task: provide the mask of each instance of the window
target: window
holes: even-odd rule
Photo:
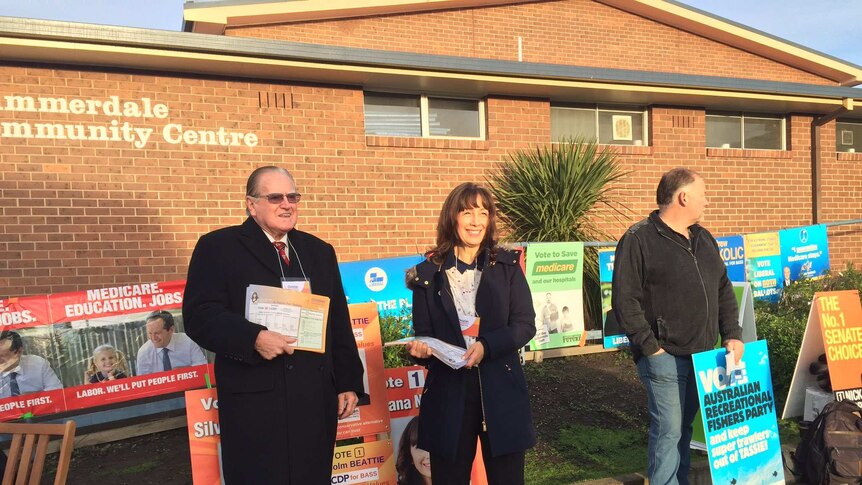
[[[836,152],[862,152],[862,122],[848,122],[838,121],[836,124]]]
[[[415,137],[483,138],[485,130],[484,125],[484,101],[474,100],[431,97],[423,95],[411,95],[365,92],[365,130],[367,135]]]
[[[755,149],[784,150],[786,145],[785,140],[785,121],[783,117],[772,115],[740,114],[727,114],[707,113],[706,118],[706,146],[713,148],[730,148]]]
[[[568,139],[582,137],[588,140],[597,140],[600,144],[623,145],[646,145],[647,135],[647,114],[645,108],[629,107],[603,108],[595,107],[551,106],[551,133],[553,142],[559,142]]]

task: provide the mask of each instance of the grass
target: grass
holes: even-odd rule
[[[645,430],[637,429],[626,429],[616,430],[580,425],[571,425],[561,429],[558,437],[554,442],[544,443],[527,453],[526,464],[526,483],[540,485],[568,484],[577,481],[605,478],[645,470],[647,465],[647,436]]]

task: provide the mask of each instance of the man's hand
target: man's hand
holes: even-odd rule
[[[349,391],[338,394],[338,411],[339,413],[338,418],[343,419],[351,415],[354,411],[358,402],[358,398],[355,392]]]
[[[432,352],[426,343],[414,340],[414,341],[407,342],[406,347],[411,356],[415,358],[429,358],[432,356]]]
[[[484,345],[480,342],[476,341],[468,349],[463,358],[467,361],[465,365],[466,368],[471,368],[479,364],[482,360],[484,356],[485,350]]]
[[[661,355],[661,354],[665,353],[665,351],[664,349],[660,347],[658,351],[653,354],[652,353],[649,357]]]
[[[735,358],[735,363],[739,364],[743,355],[744,351],[744,344],[741,340],[732,339],[726,341],[724,345],[727,352],[734,352]]]
[[[263,330],[258,335],[255,342],[255,349],[265,360],[271,360],[280,355],[285,353],[289,354],[293,354],[294,348],[292,344],[296,342],[295,338],[289,337],[273,331]]]

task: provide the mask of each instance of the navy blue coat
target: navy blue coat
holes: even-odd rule
[[[527,281],[518,264],[519,252],[499,248],[494,258],[485,250],[478,256],[484,263],[476,298],[476,310],[480,319],[479,340],[485,344],[486,352],[479,367],[491,455],[496,456],[527,450],[536,443],[525,376],[519,361],[518,349],[526,345],[535,334],[535,314]],[[464,412],[466,371],[452,369],[433,357],[422,363],[429,368],[420,408],[418,447],[454,460]],[[418,265],[408,276],[408,283],[413,291],[413,322],[416,335],[433,337],[458,346],[465,347],[444,267],[427,260]]]

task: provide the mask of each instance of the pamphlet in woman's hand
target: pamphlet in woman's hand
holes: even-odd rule
[[[431,351],[433,356],[448,366],[454,369],[460,369],[466,365],[467,360],[463,358],[468,349],[447,343],[438,339],[431,337],[408,337],[401,339],[384,343],[384,346],[404,345],[411,341],[417,341],[425,343]]]

